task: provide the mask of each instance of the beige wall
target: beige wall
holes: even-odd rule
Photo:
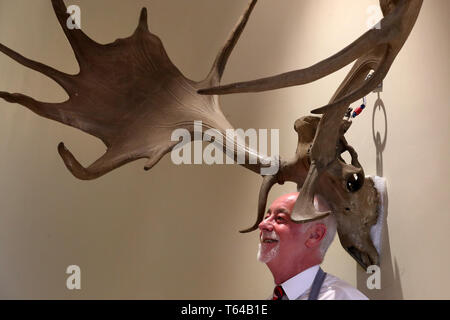
[[[143,172],[144,160],[127,165],[95,181],[87,182],[76,180],[65,168],[56,151],[57,144],[63,140],[85,166],[103,154],[104,147],[98,140],[72,128],[39,117],[19,106],[0,101],[0,298],[76,298],[199,299],[257,299],[267,297],[273,286],[271,275],[264,266],[256,261],[257,233],[242,235],[237,231],[254,222],[260,178],[238,166],[174,166],[167,156],[151,172]],[[368,291],[365,287],[367,276],[345,252],[336,239],[328,253],[324,268],[359,288],[372,298],[448,298],[449,232],[449,129],[450,73],[449,54],[450,2],[446,0],[426,0],[416,26],[385,81],[382,98],[386,107],[388,127],[387,143],[383,156],[383,172],[388,181],[389,203],[388,227],[382,260],[382,291]],[[367,7],[378,2],[374,0],[283,0],[261,0],[228,65],[224,82],[250,79],[308,66],[336,52],[366,31]],[[245,7],[247,1],[206,0],[69,1],[81,5],[83,29],[101,43],[130,35],[136,26],[140,7],[149,7],[149,23],[152,30],[161,37],[172,61],[189,77],[198,81],[205,76],[217,52]],[[288,158],[295,152],[296,136],[292,128],[294,120],[327,102],[347,72],[348,68],[313,84],[265,93],[221,97],[224,112],[236,128],[280,128],[280,155]],[[0,42],[32,58],[74,74],[78,68],[69,46],[52,13],[50,1],[0,0]],[[52,81],[15,63],[4,55],[0,55],[0,90],[25,93],[46,101],[62,101],[66,94]],[[367,174],[376,174],[375,148],[372,138],[372,111],[376,96],[372,94],[368,99],[368,110],[356,120],[347,138],[356,149]],[[82,291],[70,291],[65,288],[66,267],[72,264],[80,265],[82,273]],[[295,188],[293,184],[274,188],[269,200]],[[376,113],[376,130],[384,132],[381,114]]]

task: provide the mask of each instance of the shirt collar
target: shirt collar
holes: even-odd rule
[[[303,271],[291,278],[287,280],[283,283],[281,285],[287,297],[291,300],[295,300],[302,295],[310,288],[319,269],[319,264],[309,268]]]

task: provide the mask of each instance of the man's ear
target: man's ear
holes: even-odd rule
[[[321,242],[324,237],[325,237],[327,229],[324,223],[318,223],[308,229],[308,234],[309,234],[308,238],[305,243],[306,247],[311,248],[317,247]]]

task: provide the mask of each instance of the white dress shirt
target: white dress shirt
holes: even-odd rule
[[[346,282],[332,275],[327,273],[326,277],[322,285],[318,298],[318,300],[369,300],[366,296]],[[319,264],[305,270],[284,282],[281,285],[285,293],[289,300],[306,300],[308,299],[312,284],[319,268]]]

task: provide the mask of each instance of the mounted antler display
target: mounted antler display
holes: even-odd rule
[[[303,117],[295,122],[295,129],[298,134],[298,145],[295,157],[289,161],[280,160],[278,173],[264,176],[259,196],[257,222],[244,232],[255,230],[264,215],[268,193],[274,184],[294,181],[302,191],[294,207],[292,219],[298,223],[316,220],[331,212],[317,212],[313,205],[314,194],[324,195],[337,218],[340,240],[345,249],[363,266],[379,263],[379,257],[370,237],[370,228],[376,221],[377,194],[370,179],[366,178],[355,151],[343,136],[352,123],[343,119],[349,105],[372,91],[383,80],[410,33],[417,19],[423,0],[379,0],[384,16],[380,23],[380,28],[370,30],[340,52],[308,68],[258,80],[219,86],[229,57],[245,27],[258,0],[251,1],[248,7],[218,55],[208,76],[199,83],[186,78],[170,60],[160,39],[148,30],[146,8],[142,9],[137,29],[132,36],[102,45],[89,38],[84,32],[78,29],[69,30],[66,24],[69,15],[63,0],[52,0],[54,11],[75,54],[81,71],[75,75],[67,74],[26,58],[1,44],[0,51],[21,64],[42,73],[57,82],[69,94],[69,99],[61,103],[44,103],[24,95],[0,92],[0,97],[9,102],[21,104],[39,115],[79,129],[102,140],[107,148],[105,154],[85,169],[62,143],[57,148],[69,171],[79,179],[88,180],[97,178],[125,164],[138,159],[148,158],[145,169],[149,170],[179,143],[171,140],[172,131],[181,128],[194,132],[194,121],[201,121],[204,128],[213,129],[223,137],[232,126],[221,111],[218,95],[245,92],[258,92],[305,84],[330,74],[357,60],[355,64],[328,104],[312,112],[323,117]],[[267,157],[238,142],[233,138],[232,148],[244,152],[246,160],[256,154],[256,163],[245,162],[243,166],[259,174],[263,168],[268,166]],[[352,158],[350,165],[345,162],[340,155],[348,151]],[[222,149],[228,154],[228,144]],[[371,71],[373,76],[366,80]]]

